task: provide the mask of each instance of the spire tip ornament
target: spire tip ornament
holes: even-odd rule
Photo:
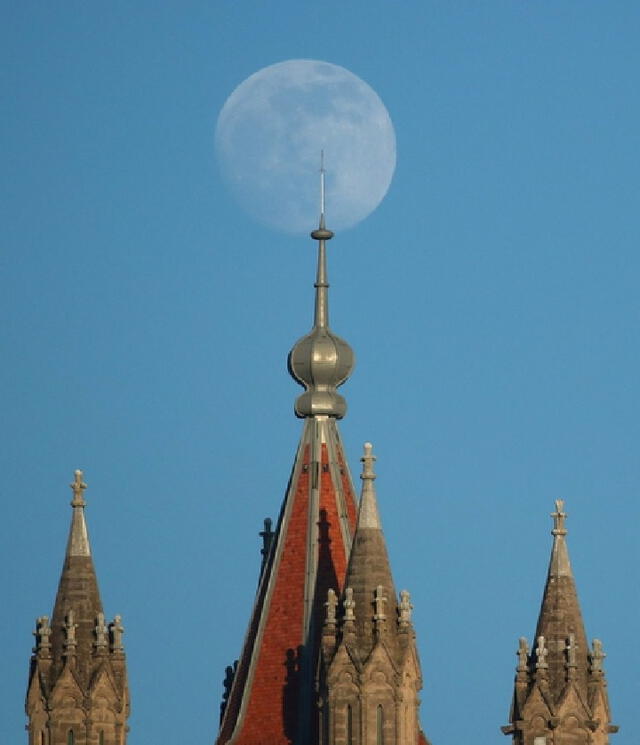
[[[373,445],[369,442],[365,442],[363,447],[364,453],[360,460],[363,464],[363,468],[360,477],[362,481],[373,481],[377,477],[374,471],[374,464],[377,459],[373,454]]]
[[[376,497],[375,482],[377,476],[374,470],[374,464],[377,459],[373,452],[373,446],[369,441],[364,444],[364,453],[360,460],[363,465],[360,477],[362,481],[362,491],[358,519],[358,528],[371,528],[380,530],[381,526]]]
[[[313,239],[321,241],[326,240],[330,240],[334,235],[334,233],[326,228],[325,223],[325,180],[324,157],[324,150],[321,150],[320,159],[320,210],[319,225],[318,229],[314,230],[310,234]]]
[[[565,521],[568,516],[568,514],[564,512],[564,500],[558,499],[555,501],[556,511],[550,515],[554,520],[554,527],[551,532],[553,536],[566,535],[568,531],[565,526]]]
[[[83,496],[83,493],[87,486],[83,479],[83,471],[77,468],[74,472],[74,481],[69,485],[73,493],[73,497],[71,503],[71,507],[85,507],[86,503]]]
[[[297,342],[289,354],[288,365],[291,376],[307,390],[296,400],[295,409],[296,415],[301,418],[319,415],[325,415],[340,419],[346,414],[346,400],[335,390],[346,381],[354,367],[354,356],[351,347],[329,329],[327,264],[326,257],[326,241],[333,237],[334,233],[326,228],[324,215],[325,185],[324,155],[322,151],[321,158],[320,181],[320,209],[319,228],[311,232],[311,237],[318,242],[318,255],[315,288],[315,302],[314,325],[312,331]]]

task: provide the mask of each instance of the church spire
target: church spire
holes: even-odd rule
[[[558,499],[555,503],[556,511],[552,513],[553,523],[553,542],[547,577],[536,632],[536,639],[543,637],[548,654],[545,661],[548,666],[549,688],[550,693],[557,701],[565,687],[567,667],[567,646],[572,638],[571,653],[575,660],[576,672],[582,686],[586,686],[588,674],[588,645],[574,578],[570,562],[566,538],[567,532],[565,521],[568,516],[564,511],[564,500]]]
[[[355,525],[356,507],[354,492],[336,421],[346,413],[346,402],[336,389],[346,380],[353,367],[353,353],[348,344],[329,329],[326,243],[334,234],[326,228],[324,210],[324,166],[320,169],[321,199],[319,227],[310,234],[318,245],[313,329],[295,344],[288,357],[290,373],[306,390],[296,401],[295,414],[304,420],[303,430],[278,522],[262,567],[254,608],[237,667],[226,685],[225,704],[217,744],[254,745],[258,742],[280,745],[314,742],[317,719],[317,706],[314,677],[317,666],[325,601],[329,587],[342,589]]]
[[[73,497],[71,501],[72,515],[64,562],[55,602],[52,620],[52,639],[54,656],[63,659],[68,635],[64,630],[70,610],[75,616],[79,666],[83,667],[90,658],[95,620],[98,614],[103,612],[96,574],[93,562],[85,517],[85,507],[84,492],[88,485],[84,481],[82,471],[76,469],[71,487]]]
[[[575,745],[607,745],[609,734],[617,731],[617,727],[610,724],[610,715],[602,662],[603,658],[601,641],[595,639],[592,650],[588,644],[567,545],[566,513],[563,500],[557,499],[553,514],[553,542],[545,586],[535,634],[535,642],[530,651],[525,638],[520,640],[514,696],[511,714],[511,724],[502,728],[504,733],[512,735],[515,745],[549,745],[551,741],[550,730],[558,730],[568,736]]]
[[[29,745],[65,745],[69,742],[99,742],[104,745],[123,745],[126,741],[126,723],[129,707],[128,691],[121,625],[119,616],[110,624],[106,623],[93,562],[85,517],[84,491],[87,487],[81,470],[76,470],[72,484],[72,514],[64,561],[52,617],[42,616],[37,619],[35,633],[36,641],[31,662],[26,708],[28,719]]]

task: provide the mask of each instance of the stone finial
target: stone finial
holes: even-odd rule
[[[222,722],[223,717],[227,706],[238,665],[238,660],[234,660],[233,666],[227,666],[225,669],[225,676],[223,682],[223,688],[224,688],[220,710],[220,721]]]
[[[75,622],[75,615],[73,609],[69,609],[66,615],[64,628],[65,632],[65,640],[64,645],[66,654],[74,654],[77,646],[76,631],[77,625]]]
[[[576,654],[576,650],[577,646],[575,638],[575,634],[571,633],[569,636],[566,643],[566,657],[567,679],[572,680],[575,676],[575,671],[577,667]]]
[[[374,471],[374,465],[376,458],[373,454],[373,446],[369,441],[364,444],[364,453],[361,459],[363,467],[360,477],[362,481],[362,492],[357,523],[358,529],[363,528],[368,528],[381,529],[381,525],[378,510],[375,489],[375,483],[376,475]]]
[[[262,568],[264,568],[271,546],[273,540],[274,532],[272,529],[272,520],[268,517],[264,519],[264,529],[259,534],[262,539],[263,544],[261,549],[262,563]]]
[[[386,620],[385,610],[387,599],[384,595],[384,590],[382,585],[377,585],[374,598],[375,608],[374,621],[381,622]]]
[[[353,598],[353,589],[349,587],[345,589],[345,596],[343,604],[344,608],[344,622],[351,622],[355,621],[355,602]]]
[[[50,657],[51,647],[51,643],[50,638],[52,631],[49,624],[49,618],[47,615],[36,618],[36,629],[33,634],[36,638],[36,648],[33,650],[38,653],[38,657],[45,658]]]
[[[406,590],[402,590],[400,593],[400,601],[398,606],[399,622],[400,629],[407,629],[411,624],[411,619],[413,606],[410,600],[410,593]]]
[[[83,497],[83,491],[87,488],[87,484],[83,480],[83,472],[78,469],[74,473],[74,481],[69,485],[73,493],[73,497],[71,502],[71,506],[76,507],[84,507],[86,504]]]
[[[548,663],[546,662],[546,658],[549,652],[548,648],[545,645],[545,637],[541,635],[537,638],[536,657],[536,671],[546,671],[548,668]]]
[[[111,633],[111,647],[113,652],[120,654],[124,652],[124,648],[122,638],[124,632],[124,628],[121,622],[122,620],[120,615],[116,615],[113,621],[109,625],[109,629]]]
[[[528,672],[528,665],[529,649],[526,637],[520,637],[519,642],[517,653],[518,660],[517,673],[524,673]]]
[[[328,625],[334,626],[336,622],[336,612],[338,601],[336,593],[333,589],[330,588],[327,593],[327,600],[325,604],[326,609],[326,615],[325,624]]]
[[[555,536],[560,535],[566,535],[567,531],[565,525],[565,521],[568,516],[563,510],[564,508],[564,501],[560,499],[555,500],[556,511],[550,514],[554,520],[554,527],[551,534]]]
[[[591,673],[603,673],[603,662],[606,655],[603,650],[603,646],[601,640],[597,639],[593,639],[591,656]]]
[[[373,444],[367,441],[364,445],[364,454],[361,458],[361,462],[363,463],[363,469],[360,477],[364,482],[368,481],[372,481],[376,479],[376,475],[374,471],[374,464],[376,460],[376,456],[373,455]]]
[[[108,646],[108,628],[106,624],[104,615],[101,611],[96,617],[95,636],[95,648],[98,653],[107,651]]]

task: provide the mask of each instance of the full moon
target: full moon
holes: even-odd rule
[[[259,221],[289,233],[307,232],[317,225],[319,214],[319,171],[322,150],[326,175],[326,225],[332,229],[352,227],[370,214],[380,203],[389,188],[396,162],[396,143],[393,125],[382,100],[369,85],[345,68],[324,61],[295,59],[265,67],[244,80],[229,96],[218,117],[215,136],[216,151],[224,178],[240,204]]]

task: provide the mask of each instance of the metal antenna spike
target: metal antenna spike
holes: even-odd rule
[[[325,206],[325,180],[324,157],[324,151],[325,150],[321,149],[320,180],[320,214],[321,226],[324,222]]]

